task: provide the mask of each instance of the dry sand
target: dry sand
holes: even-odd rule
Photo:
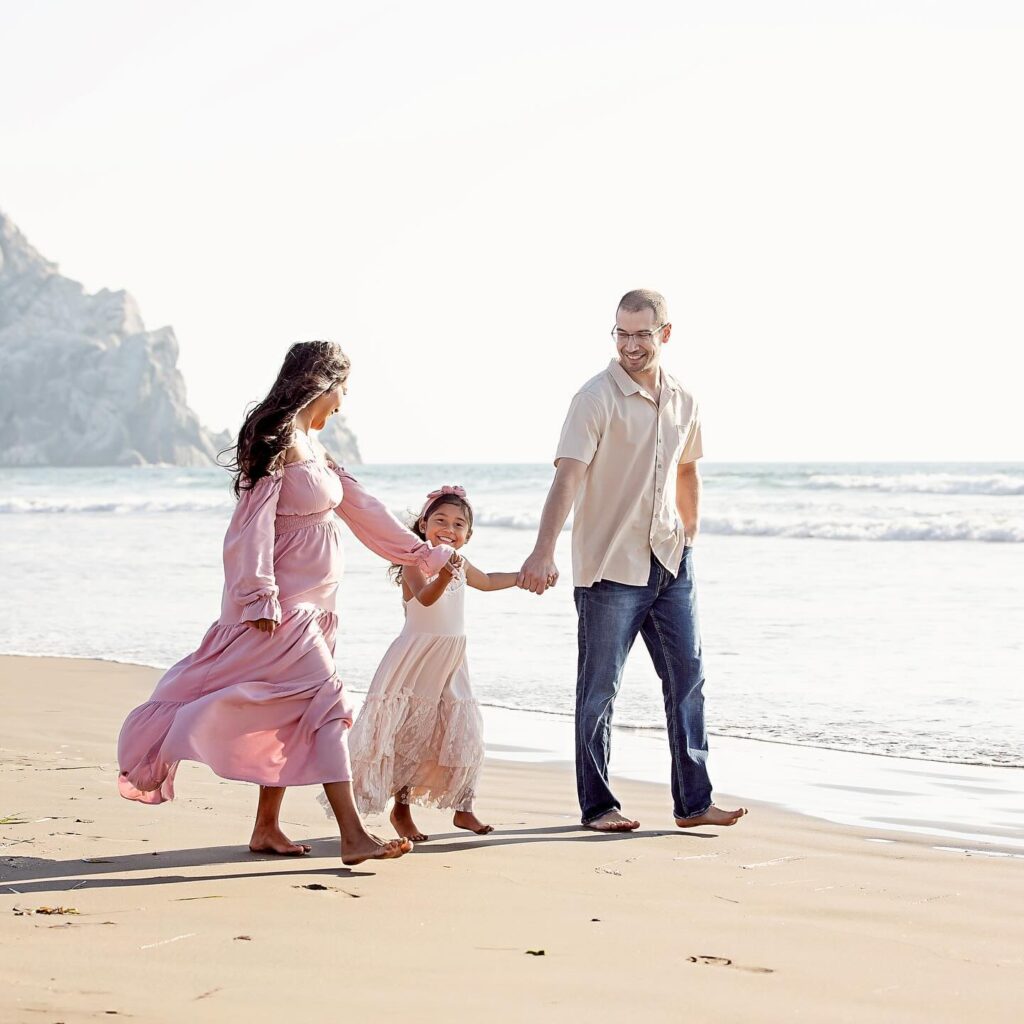
[[[124,713],[146,698],[158,672],[138,667],[56,659],[0,658],[0,820],[0,876],[0,1023],[130,1020],[146,1022],[349,1021],[369,1015],[431,1022],[468,1015],[498,1021],[633,1020],[788,1021],[1017,1021],[1024,983],[1024,861],[934,850],[925,841],[860,831],[759,806],[734,830],[674,831],[665,787],[626,782],[617,786],[627,811],[643,821],[643,831],[630,837],[605,837],[578,830],[571,766],[488,763],[478,808],[499,830],[484,838],[456,832],[442,812],[422,811],[418,822],[436,837],[399,862],[344,869],[337,858],[337,841],[308,788],[287,795],[284,816],[292,838],[313,839],[313,854],[301,860],[251,856],[246,849],[255,788],[218,779],[203,766],[182,765],[175,802],[153,808],[123,802],[116,793],[115,740]],[[39,914],[41,907],[74,908],[76,914]]]

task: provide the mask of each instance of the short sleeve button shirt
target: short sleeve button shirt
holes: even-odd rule
[[[573,398],[562,431],[555,459],[570,458],[583,462],[588,468],[575,500],[572,544],[574,585],[586,588],[603,579],[643,587],[649,580],[651,553],[668,570],[677,575],[686,540],[676,507],[676,475],[679,464],[692,462],[703,456],[699,410],[692,396],[663,370],[661,395],[650,395],[613,359],[607,369],[587,382]]]

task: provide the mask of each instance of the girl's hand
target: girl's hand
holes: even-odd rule
[[[453,552],[445,566],[449,573],[449,574],[454,575],[457,570],[463,567],[463,558],[455,552]]]
[[[247,624],[252,627],[272,635],[277,627],[278,624],[273,619],[260,619],[247,622]]]

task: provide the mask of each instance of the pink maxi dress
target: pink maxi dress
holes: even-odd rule
[[[226,534],[223,550],[225,577],[221,614],[196,651],[169,669],[158,683],[151,699],[128,714],[118,740],[119,790],[124,798],[154,804],[173,799],[175,770],[180,760],[202,761],[221,777],[275,787],[351,781],[346,732],[352,723],[352,711],[333,659],[338,622],[334,604],[343,566],[338,520],[339,516],[363,544],[386,559],[436,573],[452,553],[449,548],[425,543],[405,528],[347,472],[329,461],[309,460],[289,464],[242,492]],[[246,624],[259,619],[271,619],[279,624],[273,636]]]

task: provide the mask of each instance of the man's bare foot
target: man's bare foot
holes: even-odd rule
[[[351,839],[341,838],[341,860],[347,866],[354,866],[371,859],[376,860],[396,859],[412,851],[414,845],[406,838],[385,841],[369,833],[365,832]]]
[[[490,833],[494,831],[493,826],[481,822],[474,812],[470,811],[456,811],[453,817],[453,823],[455,827],[471,831],[478,835],[482,835]]]
[[[254,829],[249,845],[250,851],[254,853],[274,854],[288,856],[299,856],[309,853],[311,848],[309,845],[293,843],[284,834],[278,826],[265,827],[257,825]]]
[[[724,810],[713,804],[705,813],[695,817],[682,819],[675,818],[676,825],[681,828],[688,828],[705,825],[720,826],[724,827],[733,825],[742,817],[748,813],[747,808],[739,808],[735,810]]]
[[[426,841],[429,837],[418,829],[411,815],[410,805],[396,801],[392,809],[390,816],[391,823],[400,837],[416,842]]]
[[[624,817],[620,812],[613,810],[585,825],[583,827],[590,830],[606,833],[615,833],[633,831],[640,827],[639,821]]]

